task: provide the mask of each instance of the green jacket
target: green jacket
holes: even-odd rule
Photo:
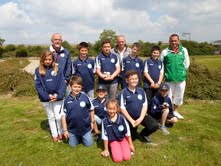
[[[179,47],[177,54],[175,54],[173,50],[170,49],[170,47],[167,48],[162,51],[161,55],[161,59],[164,63],[165,81],[170,82],[181,82],[186,80],[186,71],[188,68],[190,63],[187,49],[180,44]]]

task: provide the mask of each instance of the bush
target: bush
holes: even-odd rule
[[[0,57],[1,59],[4,52],[3,48],[1,46],[0,49]]]
[[[13,44],[8,44],[5,48],[5,52],[11,51],[15,51],[16,50],[16,46]]]
[[[208,100],[220,100],[221,98],[221,86],[220,82],[221,78],[220,72],[217,72],[221,69],[217,70],[209,70],[207,66],[201,65],[196,63],[194,59],[193,58],[188,72],[187,79],[187,85],[185,93],[185,97],[186,96],[190,98]]]
[[[0,83],[0,94],[11,93],[15,96],[32,96],[36,95],[36,94],[33,81],[33,75],[30,74],[25,71],[21,70],[28,64],[28,60],[26,59],[11,59],[1,63],[0,68],[1,72],[0,73],[1,82]]]
[[[23,46],[18,46],[18,48],[16,50],[16,55],[15,53],[16,57],[28,57],[28,53],[26,48]]]

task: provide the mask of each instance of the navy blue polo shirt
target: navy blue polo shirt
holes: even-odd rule
[[[157,116],[162,114],[162,105],[165,101],[166,102],[169,104],[169,114],[172,114],[173,116],[173,109],[171,100],[167,95],[165,98],[160,95],[162,94],[158,94],[154,96],[151,101],[149,111],[150,115],[155,118],[160,116]]]
[[[81,58],[79,57],[74,61],[73,62],[73,74],[79,76],[83,78],[83,85],[82,92],[83,90],[86,94],[87,93],[92,90],[94,89],[94,72],[95,74],[94,60],[90,58],[86,57],[88,58],[84,60],[79,59]]]
[[[160,74],[160,73],[164,71],[163,66],[163,65],[162,61],[157,59],[155,60],[151,58],[147,59],[144,63],[144,72],[147,72],[150,76],[154,82],[154,83],[158,83],[159,78]],[[148,81],[146,77],[144,79],[144,89],[145,89],[149,88],[151,83]]]
[[[114,141],[122,141],[127,135],[127,137],[131,135],[130,133],[130,129],[128,123],[124,117],[120,114],[118,112],[117,117],[117,118],[115,122],[112,122],[109,117],[110,116],[105,117],[102,122],[102,138],[103,140]]]
[[[100,53],[96,58],[96,68],[100,68],[100,70],[102,73],[107,72],[109,72],[111,76],[116,70],[116,67],[119,66],[120,66],[118,56],[112,53],[108,54],[110,55],[105,55],[102,53]],[[102,78],[98,77],[98,80],[99,84],[112,84],[117,83],[117,78],[116,76],[113,80],[107,81],[103,80]]]
[[[139,118],[140,117],[142,108],[147,105],[147,100],[145,91],[142,88],[136,87],[135,92],[133,92],[127,87],[122,90],[119,96],[119,101],[121,110],[122,109],[126,109],[131,117],[135,120]]]
[[[142,78],[144,67],[143,62],[137,55],[135,59],[131,58],[131,55],[128,56],[123,59],[123,62],[122,75],[124,79],[123,80],[123,87],[121,88],[125,88],[127,86],[126,79],[126,72],[130,70],[134,70],[138,72],[139,84],[137,85],[140,85]]]
[[[78,135],[82,136],[91,130],[91,124],[90,111],[94,109],[94,107],[87,95],[85,93],[81,92],[75,97],[72,96],[70,92],[70,95],[65,99],[64,103],[64,107],[63,114],[64,115],[66,116],[66,120],[68,132],[70,132],[76,135]]]
[[[105,107],[107,100],[107,98],[105,98],[103,102],[98,98],[97,98],[92,101],[92,102],[94,106],[95,115],[96,115],[101,119],[105,118],[108,114],[106,109],[106,105]]]

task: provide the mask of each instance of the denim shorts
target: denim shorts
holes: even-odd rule
[[[91,130],[89,131],[85,134],[83,136],[77,135],[74,134],[69,132],[69,145],[72,147],[74,147],[78,145],[80,140],[83,144],[83,145],[87,146],[91,146],[93,144],[93,140]]]

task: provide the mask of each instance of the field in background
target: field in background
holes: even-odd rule
[[[213,69],[217,69],[221,67],[221,55],[210,55],[206,56],[192,56],[190,57],[192,61],[194,59],[197,63],[202,64],[208,66],[208,68]]]
[[[113,163],[110,157],[106,159],[101,157],[100,154],[103,148],[102,142],[95,143],[92,147],[85,147],[81,144],[75,148],[70,148],[67,142],[57,143],[52,143],[49,131],[48,131],[46,126],[47,122],[45,112],[40,103],[37,97],[30,97],[14,98],[1,96],[0,99],[0,131],[0,165],[57,165],[124,165],[157,165],[161,166],[174,165],[221,165],[221,143],[221,132],[220,128],[221,124],[221,116],[220,111],[221,105],[221,101],[201,101],[187,100],[185,104],[181,107],[180,111],[185,118],[185,120],[178,122],[174,127],[169,129],[172,134],[165,136],[159,130],[151,136],[152,140],[158,145],[154,146],[147,145],[139,140],[134,141],[136,151],[132,160],[118,164]]]

